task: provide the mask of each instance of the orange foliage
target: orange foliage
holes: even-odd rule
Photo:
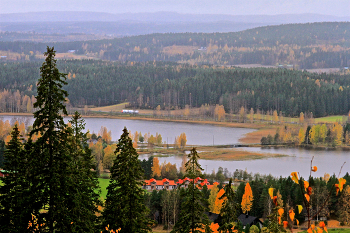
[[[224,198],[220,200],[219,198],[225,193],[224,189],[221,189],[218,193],[216,197],[215,203],[214,205],[214,209],[213,213],[220,214],[220,209],[221,211],[222,205],[223,203],[226,198]]]
[[[241,205],[243,213],[246,213],[251,210],[253,200],[253,196],[251,188],[248,182],[245,187],[245,192],[243,196],[242,195],[242,200]]]

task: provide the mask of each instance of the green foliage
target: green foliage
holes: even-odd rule
[[[16,125],[11,134],[12,137],[5,152],[5,162],[3,167],[5,176],[0,179],[3,184],[0,187],[0,219],[1,225],[0,232],[25,232],[28,226],[28,222],[31,218],[32,208],[35,208],[35,203],[30,202],[33,200],[29,189],[30,185],[28,178],[24,175],[27,171],[27,167],[28,163],[26,161],[28,158],[26,148],[24,148],[20,137],[20,133]]]
[[[208,217],[203,213],[207,210],[204,204],[207,201],[203,198],[203,194],[195,183],[195,178],[201,175],[201,171],[203,170],[198,162],[199,157],[197,152],[195,148],[193,148],[188,156],[190,158],[186,164],[186,172],[185,176],[192,179],[188,187],[182,194],[183,201],[181,205],[181,209],[180,216],[174,227],[172,231],[174,233],[185,233],[190,232],[197,233],[202,232],[198,229],[204,229],[204,226],[209,223]]]
[[[100,190],[98,179],[95,171],[93,171],[94,167],[92,155],[87,142],[87,133],[83,133],[85,126],[84,121],[79,113],[75,112],[70,121],[71,127],[69,130],[68,144],[69,154],[71,155],[72,159],[70,166],[71,171],[67,173],[72,183],[79,184],[70,188],[70,195],[66,198],[69,206],[69,210],[66,214],[72,219],[72,232],[96,232],[97,220],[96,213],[100,212],[97,207],[102,205],[100,198]]]
[[[224,188],[225,193],[219,198],[220,200],[224,199],[224,200],[220,213],[222,220],[218,229],[219,231],[231,233],[233,232],[232,227],[233,229],[234,224],[237,220],[237,211],[239,207],[238,206],[236,202],[235,203],[236,194],[232,187],[232,177],[229,182]]]
[[[0,194],[1,211],[0,216],[2,224],[1,232],[26,232],[29,221],[37,221],[39,231],[44,232],[96,232],[97,219],[95,213],[98,212],[97,207],[100,203],[96,174],[91,170],[92,166],[91,152],[88,148],[86,134],[82,132],[85,126],[79,114],[75,114],[71,122],[72,128],[67,127],[61,114],[67,114],[64,102],[67,94],[62,88],[65,83],[65,75],[59,72],[56,66],[55,53],[54,48],[48,48],[45,54],[47,57],[41,68],[41,77],[38,82],[38,96],[34,106],[38,109],[34,114],[34,119],[33,129],[27,142],[22,145],[24,138],[19,138],[19,129],[15,127],[5,155],[5,163],[4,168],[9,174],[2,179],[4,184],[0,188]],[[32,136],[38,138],[33,143]],[[30,230],[34,230],[37,225],[33,225]]]
[[[129,137],[128,131],[124,127],[123,133],[118,141],[117,147],[115,152],[116,156],[112,168],[110,169],[111,173],[110,183],[106,190],[108,190],[103,215],[103,223],[102,227],[109,225],[111,229],[117,229],[121,228],[121,233],[126,232],[126,233],[133,232],[148,232],[151,230],[149,226],[150,222],[147,218],[148,209],[144,206],[144,192],[141,187],[143,185],[142,178],[144,174],[138,160],[138,155],[132,144],[132,141]]]

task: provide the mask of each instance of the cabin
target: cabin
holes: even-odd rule
[[[241,214],[238,218],[238,222],[239,220],[244,228],[248,223],[250,226],[255,225],[259,225],[260,230],[261,229],[263,225],[263,224],[260,220],[259,218],[252,216],[244,214]]]

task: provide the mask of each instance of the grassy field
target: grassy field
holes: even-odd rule
[[[339,115],[337,116],[330,116],[319,118],[315,118],[315,123],[331,123],[338,122],[336,121],[342,122],[343,116],[339,116]]]
[[[122,103],[120,104],[107,106],[101,107],[89,108],[90,111],[94,111],[99,112],[97,111],[106,112],[121,112],[125,107],[125,106],[129,104],[127,101],[126,103]]]

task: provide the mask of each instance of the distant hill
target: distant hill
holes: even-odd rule
[[[298,23],[321,22],[331,22],[350,21],[350,18],[316,14],[301,14],[297,15],[293,14],[277,15],[229,15],[207,14],[181,14],[173,12],[141,13],[133,13],[115,14],[95,12],[38,12],[24,13],[0,14],[0,31],[17,32],[34,32],[42,34],[66,34],[77,33],[103,35],[107,35],[116,37],[151,34],[154,33],[183,33],[187,32],[198,33],[208,33],[217,32],[221,33],[228,32],[236,32],[257,27],[272,25]]]
[[[349,21],[350,17],[340,17],[328,15],[314,14],[297,14],[263,15],[236,15],[202,14],[182,14],[174,12],[139,13],[130,13],[116,14],[96,12],[87,12],[73,11],[61,12],[36,12],[22,13],[0,14],[0,22],[72,22],[70,21],[79,22],[83,22],[100,21],[105,22],[126,21],[153,22],[161,23],[180,22],[211,22],[226,21],[244,23],[250,23],[275,24],[298,23],[316,22],[335,21]]]
[[[0,33],[0,46],[0,50],[4,51],[5,55],[11,51],[22,57],[43,53],[47,45],[54,45],[57,52],[65,53],[69,50],[74,50],[76,54],[86,55],[99,59],[125,62],[130,61],[142,62],[155,61],[186,62],[192,64],[208,64],[229,66],[234,65],[257,64],[268,66],[278,66],[299,69],[344,68],[350,66],[350,22],[325,22],[321,23],[291,24],[261,27],[237,32],[223,33],[159,33],[111,39],[84,41],[76,41],[63,43],[52,43],[44,42],[40,43],[20,42],[6,42],[5,38],[16,37],[13,33]]]

